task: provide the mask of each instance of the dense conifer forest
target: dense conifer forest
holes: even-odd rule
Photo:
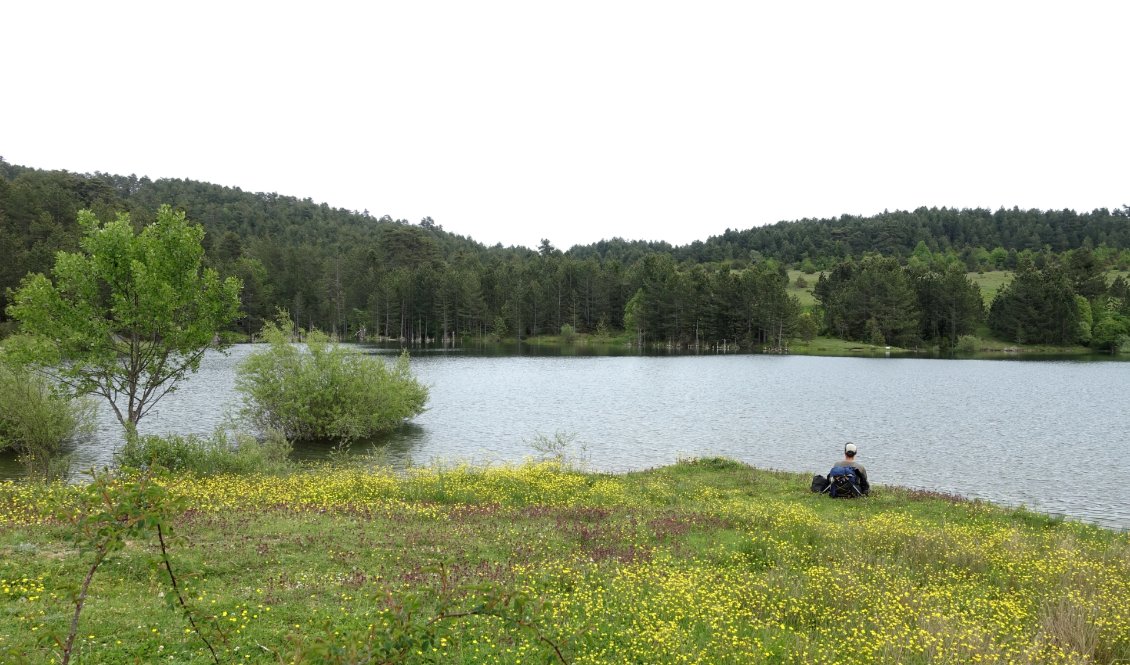
[[[1109,351],[1127,343],[1130,332],[1130,299],[1125,278],[1108,279],[1109,271],[1130,269],[1130,207],[1089,212],[926,208],[861,217],[788,221],[726,233],[684,246],[612,238],[562,250],[545,239],[538,249],[486,245],[450,232],[429,217],[417,222],[335,208],[311,200],[192,181],[26,168],[0,160],[0,303],[28,272],[50,272],[56,251],[78,249],[77,210],[90,209],[103,220],[125,210],[138,227],[150,222],[161,203],[170,204],[204,227],[207,261],[221,272],[244,280],[242,332],[255,332],[282,307],[300,324],[350,338],[393,338],[408,343],[454,341],[467,336],[502,339],[560,333],[623,334],[642,344],[701,347],[723,344],[746,348],[783,347],[791,339],[822,335],[907,347],[931,345],[952,349],[963,336],[982,333],[1015,343],[1087,344]],[[1010,270],[1016,273],[987,308],[969,272]],[[805,272],[815,284],[816,305],[804,305],[789,293],[788,268]],[[0,308],[0,325],[10,332],[12,324]]]

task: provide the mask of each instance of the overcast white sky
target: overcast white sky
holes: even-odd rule
[[[562,249],[616,236],[684,244],[732,229],[796,219],[932,206],[1095,209],[1130,204],[1130,52],[1127,48],[1129,2],[582,2],[152,2],[55,2],[8,1],[0,14],[0,42],[5,62],[0,87],[0,154],[10,163],[49,169],[187,178],[298,197],[417,222],[424,216],[480,242],[534,246],[545,237]]]

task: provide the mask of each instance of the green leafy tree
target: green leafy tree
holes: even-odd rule
[[[218,342],[218,333],[238,318],[241,283],[235,277],[222,280],[214,270],[203,267],[203,227],[189,223],[183,214],[163,205],[158,211],[155,220],[136,234],[126,213],[103,225],[91,211],[80,211],[77,220],[83,232],[80,252],[58,252],[51,278],[39,273],[25,277],[6,311],[21,324],[23,335],[17,347],[22,360],[32,364],[77,395],[92,394],[107,399],[120,423],[130,429],[189,374],[196,371],[206,350]]]
[[[1007,267],[1009,254],[1008,250],[999,246],[993,249],[989,254],[989,261],[993,269],[998,270],[1003,270]]]
[[[1119,353],[1130,341],[1130,318],[1117,316],[1108,316],[1103,318],[1096,324],[1092,333],[1091,344],[1094,348],[1114,354]]]
[[[819,330],[819,324],[815,315],[811,312],[804,312],[797,318],[797,334],[805,344],[809,344],[817,335]]]
[[[1093,348],[1115,354],[1119,353],[1130,344],[1130,316],[1125,314],[1125,304],[1122,299],[1111,296],[1106,298],[1102,306],[1095,309],[1095,321],[1090,339],[1090,343]]]
[[[500,341],[508,336],[509,332],[509,327],[506,317],[501,313],[495,317],[492,327],[492,331],[495,337]]]
[[[930,267],[934,260],[934,257],[924,241],[919,240],[908,260],[908,264],[913,268],[920,269],[925,269]]]
[[[390,367],[379,357],[365,354],[353,347],[332,343],[326,334],[316,330],[305,333],[305,346],[291,344],[292,321],[283,313],[276,322],[265,323],[262,335],[270,347],[249,357],[238,368],[236,387],[243,397],[243,416],[263,431],[280,430],[290,439],[307,440],[327,439],[346,442],[366,438],[395,427],[424,411],[429,390],[410,373],[406,351]]]

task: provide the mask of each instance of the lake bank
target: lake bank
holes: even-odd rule
[[[628,336],[601,338],[579,334],[568,340],[556,335],[531,336],[520,342],[495,343],[511,352],[552,353],[567,355],[702,354],[730,353],[737,354],[776,354],[808,355],[830,357],[882,357],[887,356],[955,359],[1059,359],[1072,358],[1096,360],[1130,360],[1125,354],[1111,355],[1081,345],[1061,346],[1008,343],[990,339],[978,338],[973,350],[943,353],[936,347],[909,348],[882,346],[830,337],[817,337],[807,342],[797,339],[790,340],[784,349],[762,344],[747,348],[734,344],[696,348],[659,345],[648,345],[641,351]],[[461,347],[472,350],[491,346],[470,340]]]
[[[581,474],[546,464],[485,469],[432,467],[407,472],[332,470],[282,477],[181,478],[167,483],[168,491],[193,507],[173,520],[177,535],[169,553],[186,587],[191,610],[225,662],[346,662],[349,653],[407,662],[554,662],[595,663],[615,658],[646,662],[829,662],[847,649],[863,662],[916,663],[950,661],[1113,662],[1130,656],[1130,535],[1017,510],[881,486],[867,500],[837,501],[809,494],[804,475],[759,470],[728,460],[709,458],[628,474]],[[69,591],[84,575],[87,561],[66,541],[67,527],[51,522],[23,527],[52,500],[26,485],[0,484],[0,571],[8,610],[0,615],[0,651],[32,664],[52,661],[52,636],[67,629]],[[212,659],[181,613],[166,606],[160,577],[149,572],[153,542],[130,542],[100,572],[81,620],[78,657],[103,663],[163,660],[202,664]]]

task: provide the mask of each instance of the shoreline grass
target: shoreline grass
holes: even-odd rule
[[[424,468],[400,474],[384,469],[323,469],[282,476],[184,476],[163,482],[167,492],[189,507],[175,518],[170,553],[193,613],[224,662],[587,663],[621,662],[796,663],[837,661],[901,663],[951,662],[1114,663],[1130,656],[1130,534],[1014,509],[924,492],[880,486],[865,500],[838,501],[810,494],[803,474],[760,470],[730,460],[706,458],[624,475],[581,473],[550,463],[484,468]],[[74,608],[69,601],[90,559],[68,542],[68,525],[49,518],[77,490],[65,487],[0,482],[0,661],[51,663]],[[135,541],[109,558],[93,584],[74,653],[77,663],[213,662],[181,612],[169,607],[153,542]]]
[[[887,355],[902,357],[942,357],[956,359],[1052,358],[1057,359],[1068,357],[1103,359],[1112,356],[1081,345],[1060,346],[1043,344],[1022,344],[1001,341],[993,338],[987,328],[983,326],[978,331],[977,348],[973,353],[944,354],[934,345],[911,348],[878,345],[832,337],[819,336],[808,342],[793,338],[788,345],[788,354],[833,357],[881,357]],[[555,335],[532,336],[523,340],[522,346],[556,351],[563,355],[580,354],[636,353],[631,340],[622,336],[611,338],[598,338],[584,334],[578,334],[569,342]],[[681,353],[694,353],[693,349],[666,349],[660,345],[648,350],[655,352],[665,351]],[[730,352],[749,353],[763,352],[763,344],[751,349],[731,348]],[[712,354],[716,351],[703,348],[699,353]]]

